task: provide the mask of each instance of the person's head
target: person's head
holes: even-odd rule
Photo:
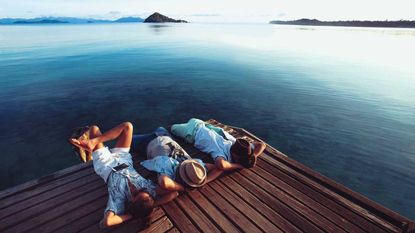
[[[135,218],[141,219],[144,227],[148,227],[150,225],[151,221],[151,215],[153,211],[154,207],[154,200],[153,198],[148,192],[144,191],[138,191],[133,197],[132,203],[130,204],[129,209],[130,214]]]
[[[247,168],[251,168],[255,166],[256,162],[256,157],[254,154],[254,149],[252,144],[247,140],[242,138],[238,138],[233,145],[232,145],[230,150],[232,158],[236,163],[238,163]]]
[[[71,139],[84,140],[88,140],[89,138],[90,127],[89,126],[85,126],[83,127],[79,127],[74,129],[70,137]],[[82,162],[86,162],[90,160],[92,157],[92,156],[91,152],[85,151],[85,150],[75,146],[73,146],[73,149],[75,153],[79,158]]]
[[[178,170],[178,174],[177,178],[179,182],[183,184],[192,188],[200,187],[204,185],[206,183],[207,177],[207,172],[204,166],[194,159],[187,159],[181,163],[177,170]]]

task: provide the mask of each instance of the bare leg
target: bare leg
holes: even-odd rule
[[[133,128],[132,124],[129,122],[124,122],[101,135],[87,141],[80,141],[75,139],[71,139],[70,142],[74,145],[82,148],[88,151],[92,151],[101,143],[102,143],[116,139],[117,139],[116,147],[130,148],[132,139]]]
[[[133,125],[129,122],[125,122],[120,125],[121,127],[122,125],[122,132],[120,133],[115,146],[117,148],[127,148],[131,147],[132,138],[133,132]]]

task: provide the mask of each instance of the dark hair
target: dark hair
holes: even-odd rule
[[[70,137],[70,139],[76,139],[78,140],[83,139],[81,140],[89,139],[89,132],[90,128],[89,126],[85,126],[83,127],[78,127],[74,129]],[[72,149],[77,156],[82,162],[86,162],[92,159],[92,157],[91,153],[84,150],[73,145],[72,144]]]
[[[240,164],[246,168],[251,168],[255,166],[256,162],[256,157],[254,156],[254,152],[248,140],[242,138],[238,138],[235,143],[231,146],[231,155],[235,162]]]
[[[145,228],[149,226],[151,222],[151,215],[153,211],[154,207],[154,200],[153,198],[148,192],[144,191],[139,191],[136,195],[135,201],[130,205],[129,210],[129,211],[134,218],[137,218],[141,220],[143,224],[144,228]],[[145,197],[144,193],[148,194],[148,197]]]
[[[79,139],[77,138],[79,138],[89,130],[90,128],[89,126],[85,126],[83,127],[78,127],[74,129],[70,137],[71,138]]]

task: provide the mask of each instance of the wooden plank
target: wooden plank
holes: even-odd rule
[[[189,197],[196,205],[211,221],[215,223],[215,224],[221,231],[225,232],[236,233],[241,231],[235,226],[234,226],[232,222],[217,209],[210,201],[206,199],[206,197],[201,194],[199,190],[194,190],[187,193]]]
[[[175,227],[174,227],[168,231],[165,232],[167,233],[180,233],[180,231]]]
[[[312,180],[282,163],[273,158],[266,154],[264,154],[259,158],[264,160],[274,166],[278,166],[279,169],[283,171],[287,174],[324,195],[324,196],[333,200],[342,205],[348,209],[358,214],[379,227],[387,231],[398,232],[402,231],[398,227],[389,222],[382,219],[370,212],[366,209],[349,199],[335,192],[328,187],[322,185]]]
[[[61,216],[59,216],[44,224],[36,227],[31,228],[31,232],[41,232],[45,233],[54,232],[58,232],[58,229],[68,225],[72,226],[73,221],[75,222],[83,217],[88,216],[92,212],[100,210],[101,212],[101,219],[103,216],[103,210],[105,206],[107,200],[107,196],[103,196],[90,202],[74,210],[75,211],[68,212]],[[98,224],[99,221],[95,223]],[[72,227],[73,231],[74,227]]]
[[[218,182],[214,182],[209,184],[212,189],[218,193],[229,203],[241,212],[248,219],[264,232],[283,232],[279,228],[261,214],[257,210],[257,209],[252,207],[242,200],[235,194],[228,189],[232,189],[232,187],[228,187]]]
[[[310,222],[306,219],[300,214],[296,212],[292,209],[285,203],[274,197],[266,191],[259,185],[262,185],[251,181],[247,179],[239,173],[235,172],[229,176],[235,181],[248,190],[260,200],[289,221],[298,228],[305,232],[323,232],[321,229],[317,228],[314,224]]]
[[[83,227],[83,229],[75,232],[83,232],[87,233],[100,232],[137,232],[139,229],[138,222],[137,220],[133,220],[128,222],[121,225],[108,228],[100,228],[99,225],[99,221],[94,221],[93,223]],[[153,214],[152,219],[152,224],[154,223],[161,218],[165,216],[165,214],[163,210],[160,209],[162,208],[157,208]],[[103,212],[101,212],[100,219],[100,221],[103,217]]]
[[[279,227],[283,230],[287,232],[294,232],[298,233],[303,232],[275,211],[252,194],[239,184],[229,177],[225,176],[220,179],[220,183],[224,185],[228,185],[233,188],[230,188],[234,193],[238,195],[240,199],[248,203],[260,213],[262,214]]]
[[[292,187],[267,171],[258,166],[250,170],[260,176],[267,181],[282,190],[286,193],[306,206],[313,211],[313,215],[320,216],[322,217],[322,222],[328,225],[332,225],[334,231],[339,232],[343,231],[354,232],[359,232],[363,233],[364,231],[356,226],[347,221],[329,209],[297,190]]]
[[[99,222],[103,219],[104,215],[105,204],[104,206],[100,206],[98,209],[94,210],[89,214],[69,223],[58,229],[56,229],[56,232],[67,233],[71,233],[78,232],[93,225],[95,225],[99,230],[98,226]],[[94,231],[89,231],[92,232]]]
[[[164,221],[158,221],[161,219],[166,217],[166,215],[162,208],[158,207],[154,209],[154,210],[151,217],[151,225],[147,229],[143,229],[142,225],[140,225],[141,223],[137,220],[132,220],[118,226],[114,227],[111,228],[111,232],[123,233],[128,232],[136,232],[142,230],[148,232],[148,229],[151,229],[158,230],[164,228],[168,225],[171,225],[167,228],[163,232],[168,230],[173,227],[173,225],[170,221],[170,220],[167,222],[163,220]],[[157,225],[162,224],[161,227]]]
[[[248,169],[244,169],[239,172],[244,176],[249,179],[253,182],[259,184],[267,191],[276,198],[285,203],[300,214],[302,215],[317,226],[324,230],[327,230],[331,232],[345,232],[323,217],[319,215],[307,206],[303,204],[289,195],[284,192],[284,191],[267,180],[259,176]]]
[[[406,223],[406,227],[405,232],[411,233],[415,233],[415,222],[411,222],[407,224]]]
[[[163,233],[173,228],[173,225],[169,218],[166,216],[164,216],[162,217],[146,229],[145,229],[139,232],[146,233]],[[134,232],[132,231],[125,231],[121,233],[128,232]]]
[[[323,196],[317,191],[303,184],[289,176],[284,173],[277,168],[279,167],[272,166],[261,159],[258,159],[257,166],[266,170],[282,181],[291,186],[295,189],[306,195],[310,198],[323,205],[319,207],[324,209],[330,214],[325,214],[331,218],[335,218],[335,221],[341,221],[341,227],[347,231],[354,232],[361,232],[365,229],[371,232],[378,232],[383,230],[370,222],[341,205]],[[340,219],[336,217],[340,215]],[[363,228],[359,228],[360,225]],[[289,188],[286,188],[287,191]]]
[[[236,227],[237,227],[242,231],[253,232],[257,232],[261,231],[260,229],[241,213],[226,200],[210,187],[208,186],[203,186],[203,187],[199,189],[201,193],[215,205],[217,209],[218,209],[226,216],[227,216],[230,221],[234,223]]]
[[[0,210],[0,220],[8,216],[16,214],[21,211],[25,211],[29,208],[38,204],[46,201],[49,199],[56,198],[62,195],[66,195],[66,193],[79,188],[85,185],[89,185],[95,182],[103,183],[101,178],[93,174],[74,181],[65,185],[59,187],[37,195],[33,195],[31,198],[25,199],[16,203],[12,204],[12,205]]]
[[[192,222],[174,201],[169,203],[164,205],[163,204],[163,208],[166,213],[167,216],[171,219],[174,224],[180,231],[185,232],[200,232],[200,231]]]
[[[78,189],[72,190],[64,195],[53,198],[34,206],[30,207],[16,215],[11,215],[0,219],[0,231],[15,225],[26,221],[26,220],[39,215],[40,213],[44,213],[51,209],[60,207],[60,205],[70,201],[76,198],[85,196],[85,194],[93,191],[97,189],[103,189],[105,194],[106,191],[103,184],[98,182],[91,185],[85,185]]]
[[[217,233],[221,232],[215,225],[215,224],[211,222],[209,218],[203,214],[203,213],[192,201],[186,194],[185,194],[180,196],[180,197],[176,199],[176,202],[186,214],[186,215],[190,217],[194,223],[196,225],[203,231],[209,229],[209,232],[217,232]]]
[[[326,177],[302,164],[286,156],[282,153],[277,150],[274,152],[269,152],[268,154],[275,159],[277,159],[282,162],[286,165],[295,170],[301,173],[316,182],[328,188],[347,199],[357,204],[367,210],[384,219],[388,222],[392,224],[397,228],[401,228],[405,224],[412,222],[414,222],[397,213],[377,203],[358,193],[353,191],[342,185]],[[242,133],[251,137],[256,137],[244,129],[241,129]],[[376,217],[371,220],[376,221]]]
[[[82,206],[99,198],[103,197],[107,195],[106,186],[102,186],[97,188],[93,187],[87,195],[84,194],[88,192],[80,192],[82,194],[73,199],[67,200],[59,204],[53,205],[48,205],[48,211],[40,211],[34,212],[35,216],[31,214],[31,218],[27,219],[23,222],[19,221],[13,225],[6,229],[1,232],[24,232],[50,221],[55,218],[62,215],[70,213],[71,211],[75,211]]]
[[[87,229],[89,230],[86,232],[101,232],[105,230],[99,228],[99,222],[103,219],[104,215],[104,210],[106,205],[106,201],[108,197],[103,197],[104,201],[97,205],[98,209],[93,210],[93,208],[85,208],[93,211],[87,215],[77,214],[78,218],[70,222],[68,220],[67,223],[60,228],[57,228],[55,232],[69,232],[67,233],[78,232]],[[152,220],[153,222],[163,216],[165,216],[165,214],[161,208],[156,208],[152,216]],[[131,222],[127,222],[120,226],[121,230],[126,228],[131,230],[131,226],[135,224]],[[109,228],[104,231],[108,232],[116,230],[119,231],[117,227]],[[67,218],[67,214],[61,217],[63,218]],[[84,210],[80,209],[76,212],[81,212]],[[123,231],[126,232],[128,231]]]
[[[91,162],[88,163],[85,163],[72,166],[68,168],[60,170],[56,172],[42,177],[10,188],[2,191],[0,193],[0,200],[2,200],[10,196],[14,196],[19,193],[25,191],[31,190],[37,186],[46,184],[57,179],[76,173],[84,169],[87,169],[93,166]]]
[[[32,188],[26,187],[25,191],[19,191],[14,194],[16,195],[9,196],[4,198],[0,202],[0,210],[12,206],[16,203],[32,198],[37,195],[48,192],[55,189],[68,184],[76,181],[90,175],[93,175],[94,173],[92,168],[86,168],[77,172],[66,176],[62,176],[57,179],[46,184],[32,186]]]

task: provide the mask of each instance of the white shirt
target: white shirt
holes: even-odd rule
[[[191,159],[191,158],[185,150],[176,142],[169,136],[159,136],[154,139],[148,143],[147,148],[147,159],[152,159],[158,156],[169,156],[180,160],[179,157],[183,157],[183,159]],[[178,154],[182,155],[183,156],[179,156]],[[179,161],[180,162],[183,160]]]
[[[131,154],[129,152],[129,148],[114,148],[110,150],[106,146],[97,150],[92,153],[94,170],[106,182],[107,182],[108,177],[112,171],[112,168],[123,163],[129,165],[128,169],[124,169],[119,172],[126,176],[133,177],[138,176],[138,173],[134,170],[133,165]]]
[[[203,152],[210,154],[214,161],[217,157],[223,157],[227,162],[232,162],[232,158],[231,156],[230,149],[233,144],[236,140],[233,136],[225,132],[224,133],[227,139],[218,134],[214,131],[209,129],[202,123],[199,128],[196,132],[195,138],[195,142],[194,146]]]

